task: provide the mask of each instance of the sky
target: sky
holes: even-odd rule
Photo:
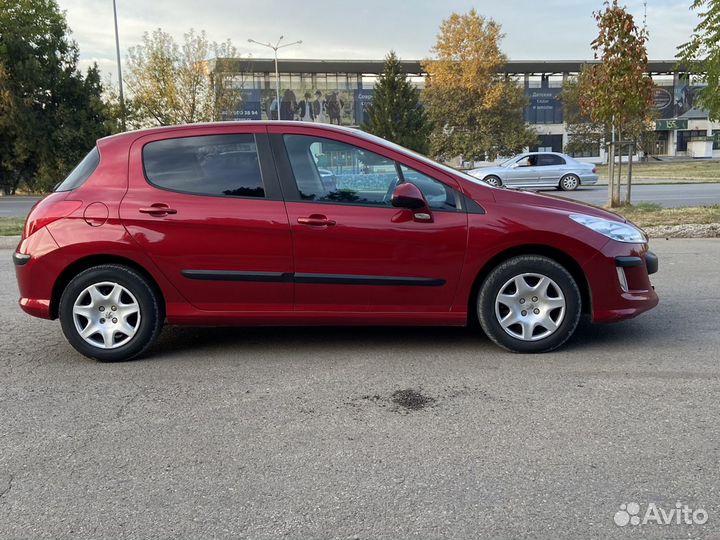
[[[270,57],[271,50],[248,43],[248,37],[264,42],[285,36],[286,41],[302,40],[303,44],[282,50],[280,58],[325,59],[382,59],[389,50],[395,50],[401,58],[411,60],[429,57],[441,21],[453,12],[465,13],[474,7],[480,15],[493,18],[502,25],[505,36],[501,45],[510,60],[583,60],[593,58],[590,42],[598,34],[592,12],[602,7],[602,0],[500,0],[471,2],[462,0],[264,0],[117,0],[121,53],[124,58],[128,48],[141,42],[143,34],[159,27],[170,33],[179,41],[190,28],[206,31],[211,42],[231,39],[242,55],[263,58]],[[104,73],[115,79],[115,49],[111,0],[58,0],[80,49],[81,69],[96,61]],[[690,0],[647,0],[647,22],[650,38],[648,46],[650,60],[672,60],[678,44],[686,41],[697,21],[697,14],[689,10]],[[625,4],[641,25],[644,11],[642,0],[625,0]]]

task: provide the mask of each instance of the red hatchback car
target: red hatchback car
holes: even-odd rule
[[[67,340],[82,354],[103,361],[125,360],[141,354],[152,344],[164,324],[203,325],[466,325],[476,317],[487,335],[498,345],[515,352],[542,352],[556,349],[572,335],[583,312],[597,323],[634,317],[659,303],[648,276],[657,270],[657,259],[649,250],[645,234],[618,216],[598,208],[547,196],[495,187],[381,139],[355,130],[295,122],[241,122],[169,127],[126,133],[102,139],[55,191],[32,209],[14,257],[23,311],[40,318],[59,318]]]

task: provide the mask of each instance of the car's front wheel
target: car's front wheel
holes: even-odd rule
[[[83,355],[105,362],[127,360],[142,354],[153,343],[160,331],[164,320],[162,305],[157,294],[149,282],[135,270],[121,265],[108,264],[90,268],[80,273],[69,282],[60,299],[59,316],[64,334],[71,345]]]
[[[498,345],[513,352],[530,353],[548,352],[562,345],[575,332],[581,313],[581,297],[579,289],[571,274],[562,266],[553,260],[543,256],[525,255],[511,258],[494,268],[482,284],[477,299],[478,318],[485,333]]]
[[[502,182],[500,178],[496,176],[492,175],[488,176],[483,179],[486,183],[494,187],[498,187],[502,186]]]

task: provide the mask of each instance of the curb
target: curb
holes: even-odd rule
[[[0,249],[14,249],[18,244],[20,242],[21,236],[0,236]]]

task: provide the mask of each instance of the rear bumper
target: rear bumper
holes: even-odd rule
[[[599,323],[612,322],[635,317],[657,306],[659,299],[648,277],[658,271],[658,257],[648,250],[646,245],[625,244],[611,241],[603,248],[602,252],[591,259],[586,269],[591,290],[592,308],[592,321]]]
[[[60,268],[52,255],[58,249],[58,245],[46,227],[38,231],[20,243],[13,255],[13,260],[20,294],[19,305],[23,311],[33,316],[46,319],[52,319],[51,307],[52,288],[60,271]]]
[[[579,175],[581,185],[592,185],[596,184],[599,180],[599,176],[596,174],[583,174]]]

